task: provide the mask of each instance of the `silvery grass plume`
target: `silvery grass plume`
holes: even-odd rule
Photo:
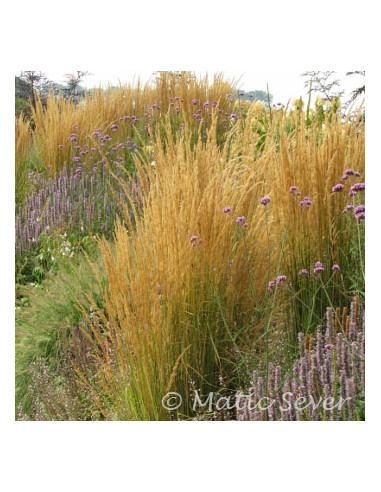
[[[237,395],[237,420],[261,420],[286,421],[307,420],[320,421],[363,420],[365,386],[365,314],[361,309],[357,298],[352,302],[350,315],[343,314],[340,318],[332,308],[328,308],[326,314],[326,329],[319,328],[314,336],[299,334],[300,356],[288,373],[279,365],[270,364],[266,383],[266,374],[258,370],[254,370],[251,388],[247,392],[240,391]]]

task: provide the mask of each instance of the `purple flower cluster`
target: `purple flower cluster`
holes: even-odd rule
[[[260,204],[261,204],[265,206],[269,203],[270,203],[271,200],[270,197],[263,197],[262,199],[261,197]]]
[[[332,189],[332,192],[338,192],[343,190],[344,186],[344,185],[340,183],[335,185],[334,185]]]
[[[275,285],[280,285],[286,282],[287,278],[287,276],[285,275],[279,275],[276,280],[270,281],[268,284],[268,290],[272,291],[271,290],[277,286]]]
[[[120,203],[127,203],[126,194],[117,180],[112,177],[105,168],[100,170],[95,166],[91,172],[83,172],[81,167],[77,169],[77,174],[70,176],[67,168],[53,177],[43,181],[41,177],[34,178],[31,191],[26,197],[16,216],[16,253],[21,255],[33,253],[40,244],[41,234],[49,235],[54,230],[65,231],[68,235],[73,232],[85,235],[111,232],[117,215],[121,214]],[[142,207],[141,196],[142,192],[138,183],[128,185],[137,206]],[[112,185],[114,194],[110,189]]]
[[[241,224],[243,224],[245,220],[245,218],[246,217],[242,216],[240,218],[239,216],[236,220],[236,223]]]
[[[316,274],[323,273],[321,272],[325,271],[325,269],[322,263],[318,261],[318,262],[315,263],[315,266],[313,272]]]
[[[354,301],[351,306],[351,313],[346,320],[346,326],[340,327],[335,321],[335,312],[329,307],[326,314],[327,324],[325,331],[318,329],[314,336],[299,334],[300,357],[296,360],[291,371],[284,371],[280,365],[270,363],[268,375],[258,369],[254,371],[251,386],[247,391],[239,391],[236,396],[237,420],[253,420],[294,421],[298,420],[319,421],[327,420],[336,421],[362,419],[358,412],[357,401],[365,399],[365,318],[363,314]]]
[[[314,274],[319,274],[325,271],[325,267],[323,265],[319,260],[318,262],[316,262],[313,270]],[[298,274],[303,276],[307,276],[309,274],[308,270],[304,268],[305,269],[301,269]],[[335,271],[340,270],[340,266],[338,264],[334,264],[331,269]]]
[[[356,219],[360,221],[365,221],[365,205],[358,205],[354,210],[353,214]]]
[[[226,213],[230,213],[232,211],[232,207],[224,207],[222,211],[222,212],[226,214]]]
[[[350,168],[345,170],[343,176],[342,175],[342,180],[347,180],[349,176],[352,176],[361,177],[361,175],[358,171],[354,171],[354,170]]]
[[[358,193],[356,192],[361,191],[365,190],[365,183],[356,183],[350,187],[352,188],[350,189],[353,194],[353,192]]]
[[[347,211],[355,209],[354,208],[354,206],[350,204],[348,205],[343,209],[342,213],[347,213]]]
[[[309,196],[305,196],[304,199],[305,200],[300,201],[299,204],[301,207],[308,207],[312,205],[312,202]]]
[[[197,246],[196,245],[196,241],[198,240],[198,243],[202,243],[202,239],[198,239],[198,237],[199,236],[193,235],[192,235],[190,239],[191,245],[193,247]]]

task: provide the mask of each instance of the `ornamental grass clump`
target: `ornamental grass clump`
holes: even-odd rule
[[[306,335],[300,332],[299,337],[300,356],[289,371],[274,362],[270,364],[267,378],[263,371],[255,370],[252,376],[252,386],[247,390],[238,392],[236,402],[237,420],[268,420],[291,421],[299,420],[316,421],[364,420],[365,374],[365,315],[357,299],[351,305],[350,315],[328,308],[326,315],[326,328],[319,328],[314,334]]]
[[[227,148],[219,149],[214,130],[209,135],[206,148],[201,141],[192,147],[190,132],[183,139],[175,140],[168,129],[165,143],[158,140],[155,150],[155,170],[137,161],[137,170],[144,194],[142,215],[136,218],[135,228],[116,224],[114,248],[104,239],[99,244],[107,274],[109,287],[105,293],[105,310],[96,313],[98,325],[87,319],[87,329],[100,341],[94,348],[96,357],[104,361],[100,340],[108,340],[114,350],[120,388],[118,400],[121,419],[167,419],[168,414],[160,403],[163,397],[171,388],[183,395],[183,405],[178,411],[186,415],[190,414],[189,381],[193,381],[205,390],[213,388],[219,377],[241,360],[240,347],[247,335],[247,320],[255,313],[254,288],[257,296],[266,289],[265,281],[267,265],[262,262],[258,252],[265,248],[265,237],[261,240],[264,223],[263,211],[258,201],[263,194],[255,173],[227,157]],[[247,212],[251,219],[248,227],[243,228],[244,216],[239,216],[238,224],[230,213],[220,213],[227,202],[237,214]],[[115,382],[104,365],[105,386],[114,387]],[[257,253],[248,258],[245,252],[246,248]],[[257,273],[253,284],[250,271]],[[150,187],[144,187],[148,176]]]
[[[16,187],[15,192],[16,208],[21,204],[29,188],[28,177],[28,172],[30,153],[30,148],[32,140],[32,134],[29,122],[22,114],[15,120],[15,177]]]
[[[128,212],[123,216],[126,225],[116,224],[114,246],[103,238],[99,244],[108,280],[103,311],[97,313],[97,325],[86,317],[86,331],[99,341],[93,348],[95,357],[102,361],[108,359],[103,347],[105,339],[112,346],[115,362],[112,375],[103,361],[98,376],[105,378],[103,386],[121,419],[165,419],[192,415],[189,382],[193,381],[204,393],[218,385],[218,377],[230,374],[232,385],[237,385],[235,367],[244,367],[244,352],[251,343],[267,334],[275,321],[287,322],[286,308],[294,302],[303,306],[303,297],[290,293],[290,286],[307,295],[309,276],[298,275],[299,271],[319,259],[326,265],[340,264],[341,271],[331,273],[349,282],[347,263],[337,239],[339,230],[344,243],[351,232],[340,228],[345,195],[332,192],[332,184],[353,161],[363,173],[363,136],[347,122],[331,119],[322,131],[317,123],[307,128],[300,121],[295,131],[286,131],[287,116],[278,113],[269,127],[259,155],[256,148],[260,137],[254,130],[257,117],[255,108],[251,108],[241,126],[233,128],[222,148],[218,141],[218,122],[216,115],[205,144],[201,139],[194,143],[192,126],[185,125],[181,136],[173,135],[170,116],[165,121],[165,127],[158,128],[153,140],[154,168],[136,155],[135,164],[142,190],[143,210],[131,225]],[[160,401],[171,388],[182,395],[183,403],[175,416],[164,409]],[[320,306],[309,304],[307,330],[320,319],[316,312]],[[320,283],[331,270],[327,268],[312,280],[324,294],[318,302],[328,302]],[[306,207],[300,207],[297,194],[287,192],[295,185],[305,195]]]
[[[223,116],[232,114],[232,102],[225,96],[233,90],[232,85],[224,80],[221,74],[216,74],[211,82],[208,77],[198,78],[190,72],[160,72],[156,78],[145,84],[138,80],[133,84],[127,84],[105,89],[94,89],[85,95],[85,99],[78,104],[71,100],[49,94],[44,105],[40,98],[36,97],[36,105],[32,113],[34,125],[30,147],[40,165],[52,176],[63,169],[65,161],[70,162],[73,155],[74,144],[93,143],[99,136],[96,129],[111,133],[110,140],[120,139],[124,144],[130,139],[135,146],[140,139],[148,141],[149,135],[161,121],[163,115],[170,115],[172,130],[180,132],[186,122],[194,128],[193,136],[197,137],[199,129],[207,130],[210,126],[213,113],[219,111],[219,132],[224,133],[234,125],[229,119],[227,124],[222,122]],[[204,105],[209,99],[218,102],[218,107],[210,108]]]

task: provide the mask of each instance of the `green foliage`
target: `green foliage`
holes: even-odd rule
[[[15,113],[16,117],[19,117],[21,113],[27,117],[28,118],[32,117],[31,116],[31,109],[29,101],[21,97],[20,97],[15,96]]]
[[[60,268],[69,271],[76,262],[78,257],[84,253],[90,256],[94,255],[96,251],[96,241],[95,236],[82,236],[72,233],[68,236],[65,234],[52,233],[49,235],[41,234],[39,241],[40,245],[32,255],[16,256],[16,284],[23,285],[30,283],[35,283],[40,284],[48,277],[56,274]]]
[[[16,405],[17,411],[33,420],[35,416],[33,412],[33,395],[30,390],[36,384],[35,375],[31,370],[31,365],[38,363],[47,368],[54,376],[54,380],[69,387],[74,391],[73,383],[70,379],[70,362],[71,354],[70,341],[73,335],[73,328],[83,320],[83,315],[78,307],[80,303],[90,309],[88,295],[97,300],[98,306],[102,307],[102,298],[101,294],[102,284],[98,283],[86,258],[81,254],[63,267],[58,269],[58,273],[46,279],[42,286],[30,285],[22,288],[22,296],[16,311]],[[97,257],[97,253],[94,249],[90,255],[94,261]],[[69,372],[69,379],[65,380],[64,366]],[[78,398],[78,387],[75,391]],[[85,413],[81,419],[86,419]],[[102,272],[98,272],[101,278]]]

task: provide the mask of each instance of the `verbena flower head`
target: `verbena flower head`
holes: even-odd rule
[[[308,275],[308,271],[307,269],[303,269],[299,271],[299,275]]]
[[[194,235],[192,237],[191,235],[190,242],[193,243],[197,240],[198,237]]]
[[[349,168],[350,169],[346,169],[344,172],[344,175],[350,176],[348,175],[354,175],[355,173],[353,169]]]
[[[262,199],[261,197],[260,203],[265,206],[271,201],[270,197],[263,197]]]
[[[244,223],[245,219],[245,218],[244,216],[240,216],[242,217],[238,217],[236,220],[236,223],[240,224]]]
[[[232,209],[232,207],[224,207],[222,211],[224,213],[230,213]]]
[[[343,190],[344,186],[344,185],[340,183],[335,185],[334,185],[332,189],[332,192],[338,192]]]
[[[365,183],[357,183],[351,186],[351,191],[352,191],[356,192],[365,190]]]
[[[322,263],[318,261],[318,262],[315,263],[314,273],[317,274],[321,273],[326,270],[325,269]]]
[[[354,210],[354,215],[361,213],[364,213],[365,211],[365,205],[361,205],[357,206]]]
[[[354,206],[350,204],[351,205],[347,205],[343,210],[342,213],[346,213],[348,210],[352,210],[354,207]]]
[[[291,193],[295,193],[293,192],[298,191],[298,187],[296,186],[292,186],[289,188],[289,192]]]
[[[287,276],[285,275],[281,275],[277,277],[276,282],[277,284],[281,284],[285,282],[287,280]]]
[[[192,104],[197,105],[199,102],[199,100],[197,99],[193,99],[192,102]]]
[[[276,286],[276,282],[274,281],[270,281],[268,284],[268,288],[269,292],[271,290]]]
[[[72,160],[75,162],[79,162],[81,160],[80,157],[75,156],[71,158],[73,159]]]
[[[356,213],[355,218],[360,221],[365,221],[365,213],[359,213],[361,214],[357,214]]]
[[[365,221],[365,205],[358,205],[354,210],[353,214],[356,219],[360,221]]]
[[[332,267],[332,270],[337,271],[335,270],[340,270],[340,266],[338,264],[334,264]]]
[[[299,204],[300,206],[304,207],[311,206],[312,204],[312,200],[311,202],[310,197],[306,196],[305,196],[303,201],[300,201]]]

